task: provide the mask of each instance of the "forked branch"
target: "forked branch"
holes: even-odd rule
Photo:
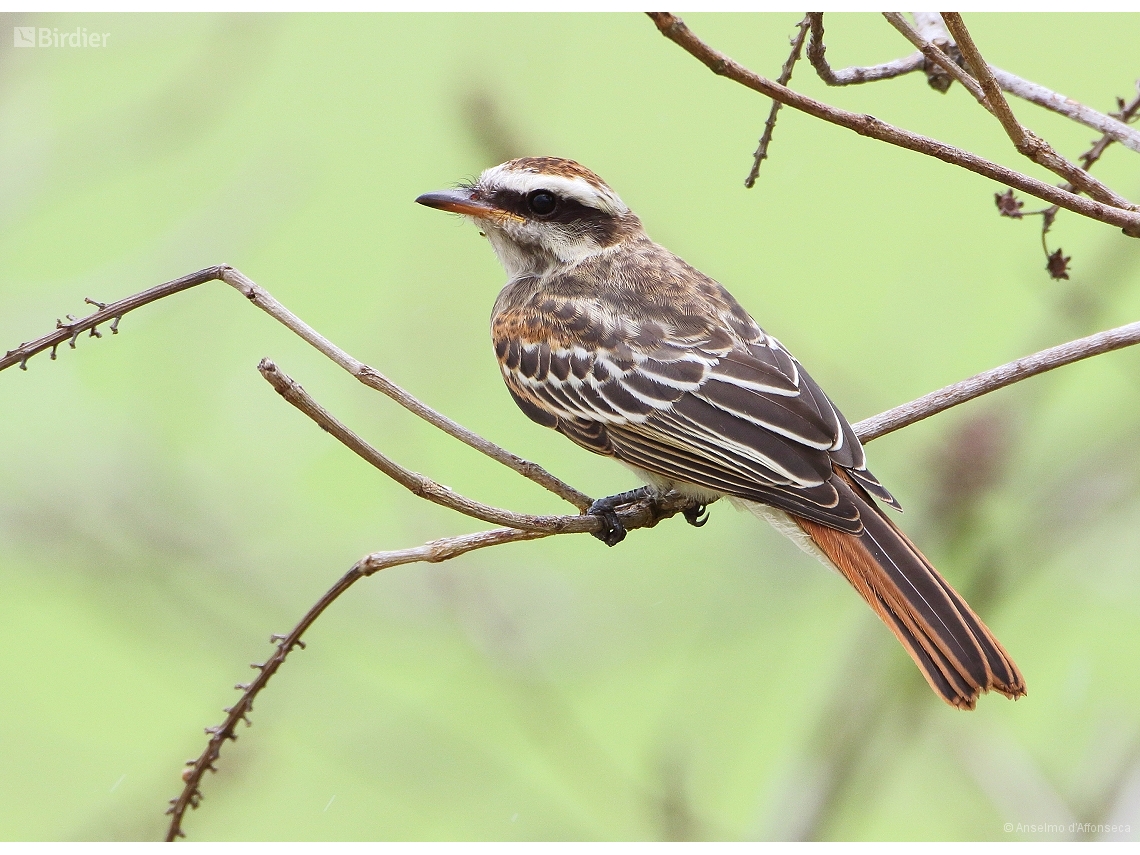
[[[1020,123],[1015,116],[991,70],[981,54],[959,13],[942,13],[943,20],[957,42],[958,47],[983,93],[980,103],[996,117],[1019,153],[1065,179],[1070,185],[1107,204],[1132,210],[1140,209],[1079,167],[1061,156],[1045,141]]]
[[[713,72],[793,108],[868,137],[939,159],[989,178],[1092,219],[1118,226],[1129,236],[1140,237],[1140,209],[1126,199],[1118,206],[1086,198],[1015,171],[943,142],[896,127],[869,115],[853,113],[815,100],[755,73],[704,42],[691,31],[680,18],[670,13],[654,12],[649,14],[661,33],[704,64]]]
[[[129,312],[197,285],[212,281],[222,281],[232,286],[257,306],[366,385],[386,395],[400,405],[430,424],[536,483],[582,510],[590,506],[591,499],[535,464],[513,454],[455,422],[422,402],[374,369],[356,359],[318,333],[238,270],[228,265],[216,265],[159,285],[110,304],[87,300],[100,309],[86,317],[77,319],[69,315],[66,322],[57,320],[56,330],[38,339],[20,344],[0,358],[0,371],[13,366],[26,370],[28,359],[49,349],[54,360],[59,346],[67,341],[72,349],[83,332],[98,338],[98,327],[110,322],[112,332],[117,332],[118,322]]]
[[[885,80],[908,74],[923,67],[925,63],[925,56],[920,52],[881,64],[867,67],[853,66],[836,71],[832,69],[826,58],[826,48],[824,37],[823,13],[819,12],[808,13],[811,37],[808,45],[807,56],[820,79],[831,86],[845,86]]]
[[[893,78],[924,69],[933,88],[945,93],[955,79],[980,100],[984,95],[976,81],[962,70],[955,57],[945,52],[957,53],[958,49],[938,12],[914,12],[915,24],[913,28],[900,13],[887,12],[883,16],[914,45],[920,48],[919,52],[874,66],[832,70],[825,57],[823,13],[808,13],[812,24],[807,53],[821,80],[832,86],[847,86]],[[1091,128],[1140,153],[1140,131],[1130,127],[1116,115],[1103,113],[1047,87],[992,65],[987,66],[1001,90]]]

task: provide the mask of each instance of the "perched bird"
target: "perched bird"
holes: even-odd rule
[[[841,413],[791,354],[757,324],[725,288],[648,238],[638,218],[596,174],[571,160],[541,157],[516,159],[484,171],[475,183],[418,197],[420,204],[471,217],[488,239],[510,278],[494,304],[490,330],[504,379],[516,403],[531,420],[558,431],[590,451],[616,458],[648,481],[647,491],[675,490],[703,505],[726,495],[768,521],[813,556],[843,575],[903,644],[937,694],[954,707],[972,710],[979,694],[993,689],[1013,699],[1026,693],[1023,679],[1013,661],[979,618],[875,502],[902,508],[866,467],[862,445]],[[625,533],[612,509],[639,492],[602,499],[590,510],[607,520],[606,542],[613,546]]]

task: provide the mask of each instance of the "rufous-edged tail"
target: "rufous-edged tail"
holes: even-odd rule
[[[1025,683],[1015,663],[977,615],[905,535],[882,513],[863,489],[838,467],[833,484],[855,501],[864,525],[862,533],[848,534],[790,514],[791,518],[845,577],[899,639],[919,667],[933,690],[951,705],[961,709],[973,709],[979,695],[993,689],[1013,699],[1026,694]]]

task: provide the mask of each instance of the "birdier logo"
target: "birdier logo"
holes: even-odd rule
[[[57,28],[39,27],[13,27],[13,42],[15,47],[41,47],[102,48],[107,46],[110,33],[89,32],[85,27],[76,27],[74,31],[61,31]]]

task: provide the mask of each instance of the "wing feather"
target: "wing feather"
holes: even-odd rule
[[[715,374],[700,389],[696,396],[733,417],[774,432],[794,441],[819,450],[829,450],[835,442],[835,431],[814,411],[793,404],[800,399],[776,396],[762,393],[723,380]]]
[[[562,345],[543,332],[550,328],[535,320],[529,328],[515,318],[508,334],[495,336],[495,346],[507,385],[521,408],[532,420],[555,428],[588,449],[613,456],[663,479],[766,503],[853,534],[862,530],[858,512],[830,483],[835,465],[843,468],[872,495],[897,507],[895,500],[866,469],[862,449],[849,424],[818,385],[778,341],[759,330],[749,342],[724,334],[723,328],[685,329],[688,338],[662,338],[653,326],[642,328],[635,347],[615,331],[587,325],[595,340],[579,335],[580,344]]]

